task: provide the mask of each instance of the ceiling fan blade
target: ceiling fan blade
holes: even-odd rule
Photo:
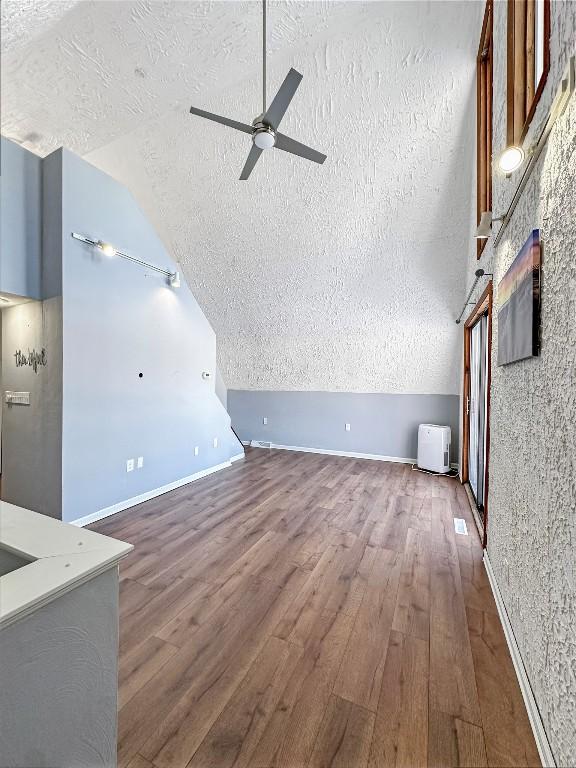
[[[276,131],[303,77],[299,72],[291,68],[272,102],[262,117],[262,121],[270,126]]]
[[[247,180],[251,173],[263,150],[259,148],[253,144],[248,156],[247,160],[241,173],[240,180]]]
[[[327,156],[283,134],[277,132],[276,135],[275,148],[283,150],[302,157],[315,162],[321,164],[325,161]]]
[[[253,126],[252,126],[236,121],[206,111],[191,107],[189,113],[197,115],[222,124],[248,134],[252,134],[254,130]]]

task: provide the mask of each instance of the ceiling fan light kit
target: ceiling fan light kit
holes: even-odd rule
[[[252,126],[192,107],[190,113],[219,123],[251,135],[253,144],[239,179],[247,180],[260,156],[264,150],[274,148],[280,149],[320,164],[326,160],[325,155],[279,132],[278,127],[302,79],[302,74],[291,68],[269,107],[266,106],[266,0],[263,0],[263,112],[253,122]]]
[[[253,143],[261,150],[268,149],[274,147],[276,140],[276,135],[273,129],[261,122],[255,122],[254,127],[254,131],[252,138]]]

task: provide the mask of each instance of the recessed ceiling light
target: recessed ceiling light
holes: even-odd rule
[[[520,146],[511,145],[503,151],[498,160],[498,166],[503,173],[510,174],[519,168],[522,164],[525,158],[525,152]]]

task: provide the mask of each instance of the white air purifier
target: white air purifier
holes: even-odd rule
[[[451,431],[450,427],[430,424],[420,424],[418,432],[418,442],[417,463],[419,468],[437,473],[448,473],[450,470],[450,457]]]

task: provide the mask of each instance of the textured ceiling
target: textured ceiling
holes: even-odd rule
[[[79,2],[52,16],[47,2],[25,3],[25,12],[12,11],[23,3],[4,0],[2,25],[12,27],[2,59],[2,132],[42,155],[63,144],[126,183],[157,227],[218,334],[220,369],[229,388],[457,393],[460,354],[455,322],[464,293],[466,255],[470,249],[474,144],[474,68],[482,5],[476,2],[281,2],[269,4],[268,93],[273,94],[291,65],[305,75],[281,130],[329,155],[322,167],[273,149],[263,155],[248,183],[237,181],[251,142],[248,136],[187,114],[190,104],[249,122],[260,112],[260,3],[235,2]],[[36,7],[42,23],[36,23],[31,6]]]

